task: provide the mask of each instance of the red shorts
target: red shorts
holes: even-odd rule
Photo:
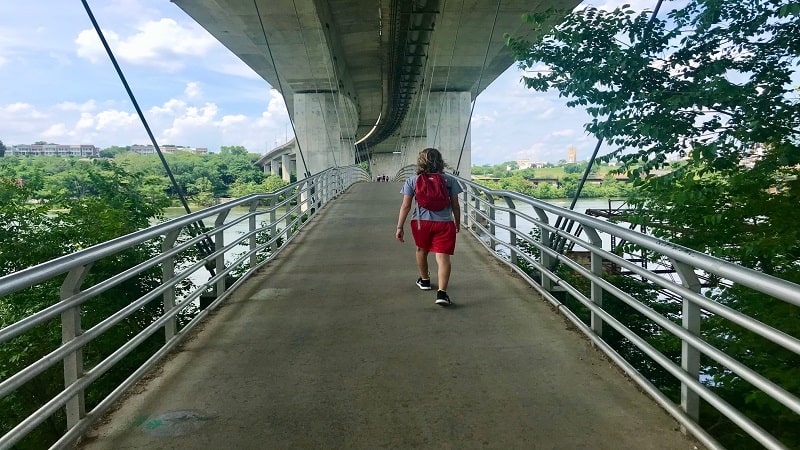
[[[422,220],[423,221],[411,220],[410,226],[416,246],[425,250],[436,253],[442,253],[452,255],[454,254],[456,238],[456,230],[454,221],[445,222]]]

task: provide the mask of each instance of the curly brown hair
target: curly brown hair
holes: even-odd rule
[[[436,148],[426,148],[419,153],[417,160],[417,165],[416,174],[427,173],[439,173],[444,171],[445,163],[441,154]]]

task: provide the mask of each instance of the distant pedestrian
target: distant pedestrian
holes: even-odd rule
[[[412,209],[412,199],[416,199],[417,206],[414,210],[410,223],[412,234],[416,247],[416,263],[420,275],[416,283],[421,290],[432,290],[427,254],[433,252],[437,263],[438,287],[435,303],[442,306],[448,306],[452,304],[447,292],[451,269],[450,256],[454,254],[456,238],[460,228],[460,209],[458,194],[463,191],[455,178],[444,173],[445,163],[440,152],[433,148],[427,148],[418,153],[416,174],[407,179],[402,188],[403,200],[399,211],[396,236],[400,242],[404,242],[404,225],[409,213]]]

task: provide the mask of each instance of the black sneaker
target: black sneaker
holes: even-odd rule
[[[430,279],[424,280],[420,277],[417,281],[416,283],[418,287],[422,290],[431,290],[431,281]]]
[[[449,297],[445,291],[438,290],[437,293],[437,298],[435,302],[435,304],[442,306],[448,306],[452,305],[452,303]]]

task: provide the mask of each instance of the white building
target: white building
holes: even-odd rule
[[[86,144],[74,145],[52,144],[32,144],[30,145],[13,145],[10,149],[9,156],[46,156],[69,157],[99,157],[99,149],[93,145]]]
[[[546,166],[545,162],[525,160],[527,159],[523,160],[520,160],[516,161],[519,169],[538,168],[542,168]]]

